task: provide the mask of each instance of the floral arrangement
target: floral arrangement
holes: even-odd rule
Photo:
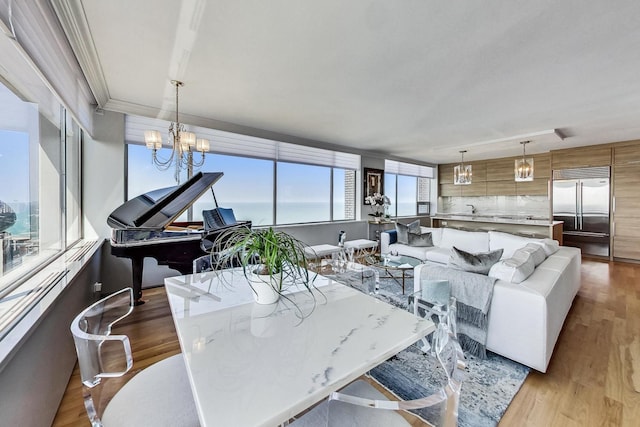
[[[373,212],[369,215],[376,217],[382,217],[386,209],[391,203],[389,198],[379,193],[375,193],[365,197],[365,202],[370,205]]]

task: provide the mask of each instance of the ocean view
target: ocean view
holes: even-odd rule
[[[273,204],[266,202],[236,202],[231,204],[219,203],[221,207],[232,207],[237,220],[250,220],[255,226],[279,224],[293,224],[297,223],[330,221],[329,203],[319,202],[298,202],[280,203],[277,215],[277,221],[273,221]],[[16,214],[17,218],[16,223],[6,231],[14,236],[29,235],[30,226],[29,215],[29,203],[11,203],[10,205]],[[195,202],[194,207],[194,220],[202,220],[201,210],[214,208],[212,202]],[[398,206],[399,216],[405,216],[414,215],[410,212],[415,211],[415,203],[400,203]],[[345,220],[344,203],[335,203],[334,208],[334,220]],[[372,211],[367,207],[362,214],[362,219],[370,219],[369,215]],[[186,221],[186,213],[177,220]],[[395,211],[391,209],[392,216]]]
[[[7,203],[16,214],[16,222],[10,227],[5,231],[14,236],[29,236],[30,230],[30,211],[28,202],[10,202],[12,203]],[[37,221],[37,214],[33,216]]]
[[[278,208],[277,219],[277,224],[286,224],[308,222],[313,222],[330,221],[330,210],[328,203],[316,202],[292,202],[288,203],[280,203]],[[237,202],[227,204],[219,203],[220,207],[232,207],[237,220],[251,220],[253,225],[270,225],[274,224],[273,215],[273,204],[266,202]],[[212,209],[214,206],[204,202],[196,202],[194,205],[194,220],[201,220],[202,217],[201,212],[206,209]],[[344,219],[344,203],[340,204],[334,204],[334,220],[340,220]]]

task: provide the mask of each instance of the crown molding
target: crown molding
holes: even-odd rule
[[[51,3],[82,70],[99,107],[104,107],[110,100],[109,91],[96,48],[91,33],[81,1],[82,0],[52,0]]]

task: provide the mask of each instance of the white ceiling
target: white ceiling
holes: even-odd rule
[[[171,78],[185,81],[179,97],[181,118],[188,123],[207,126],[232,124],[433,163],[455,162],[460,159],[459,150],[466,149],[465,161],[522,154],[519,139],[531,139],[527,153],[640,138],[640,2],[636,0],[526,0],[445,1],[435,0],[52,0],[100,105],[106,109],[167,118],[175,107]],[[566,138],[521,136],[556,129]]]

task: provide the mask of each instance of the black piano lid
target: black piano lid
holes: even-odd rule
[[[164,228],[184,212],[223,176],[223,172],[215,172],[207,173],[199,172],[182,185],[160,189],[145,193],[127,201],[111,213],[107,219],[108,225],[116,229],[130,229],[130,228],[159,230]]]

